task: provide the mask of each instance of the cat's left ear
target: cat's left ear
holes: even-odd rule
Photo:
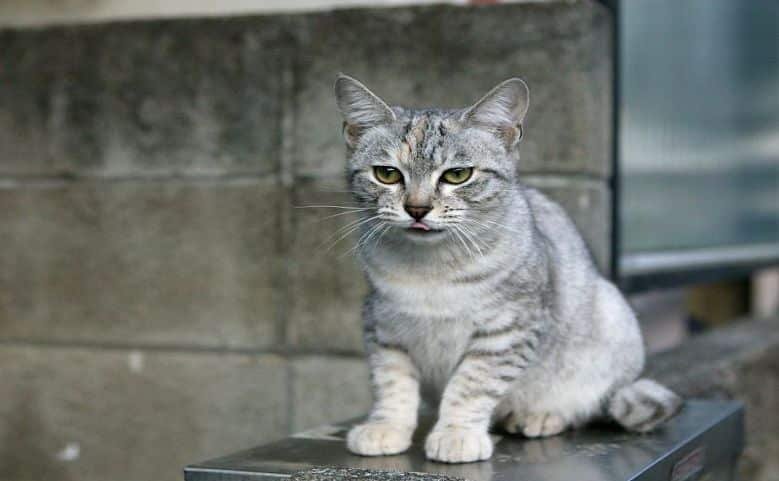
[[[529,105],[529,90],[527,84],[519,78],[511,78],[499,84],[472,106],[466,109],[461,116],[461,121],[472,125],[489,129],[504,139],[508,148],[513,148],[522,137],[522,124]]]

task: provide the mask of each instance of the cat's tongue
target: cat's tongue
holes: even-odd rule
[[[424,223],[419,221],[415,222],[408,227],[411,229],[417,229],[425,231],[429,231],[430,227]]]

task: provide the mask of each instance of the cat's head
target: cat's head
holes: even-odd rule
[[[529,93],[526,84],[518,78],[509,79],[499,84],[471,106],[463,109],[411,109],[397,106],[391,107],[357,80],[341,74],[335,84],[336,100],[344,118],[343,130],[348,152],[348,178],[353,195],[363,206],[371,208],[374,225],[395,231],[409,240],[428,243],[446,239],[455,240],[492,227],[488,224],[506,208],[514,186],[518,143],[522,136],[522,123],[528,107]]]

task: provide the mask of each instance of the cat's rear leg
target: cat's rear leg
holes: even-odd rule
[[[515,410],[508,414],[502,421],[502,426],[508,433],[521,433],[525,436],[530,438],[551,436],[556,435],[568,428],[568,424],[563,417],[555,413],[544,412],[540,413],[525,413],[520,415]]]
[[[628,430],[642,433],[651,431],[674,415],[681,409],[683,402],[679,396],[664,386],[650,379],[643,378],[616,391],[610,399],[607,407],[608,415]]]

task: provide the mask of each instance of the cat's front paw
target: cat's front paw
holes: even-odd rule
[[[484,460],[491,457],[493,450],[493,444],[487,432],[475,429],[459,428],[435,428],[429,435],[425,443],[426,456],[431,460],[450,463],[463,463]]]
[[[384,422],[369,422],[352,427],[347,436],[347,446],[350,451],[356,454],[366,456],[372,456],[389,455],[401,453],[405,451],[410,447],[413,431],[413,427],[400,426]]]

